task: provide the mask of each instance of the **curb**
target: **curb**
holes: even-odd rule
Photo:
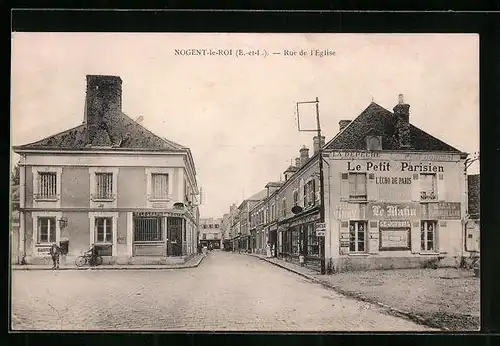
[[[63,267],[58,269],[58,271],[66,270],[67,271],[71,270],[75,271],[80,270],[95,270],[99,271],[108,270],[159,270],[182,269],[186,269],[198,267],[202,261],[207,255],[202,255],[196,263],[188,265],[176,266],[175,267],[166,265],[124,265],[121,268],[120,265],[114,266],[105,267],[101,266],[95,267]],[[32,267],[24,268],[23,265],[14,265],[16,266],[11,266],[11,270],[16,271],[53,271],[53,268],[40,268]]]
[[[448,327],[439,326],[433,323],[429,323],[425,318],[417,314],[412,313],[401,310],[379,302],[373,299],[367,297],[361,294],[348,291],[342,289],[329,283],[313,277],[307,274],[301,273],[291,268],[285,266],[278,263],[272,262],[265,258],[250,254],[250,256],[254,257],[294,273],[305,278],[306,278],[315,283],[321,284],[323,286],[331,289],[345,296],[359,300],[365,302],[376,305],[391,313],[395,316],[405,318],[417,323],[423,325],[434,328],[438,328],[444,331],[450,331]]]

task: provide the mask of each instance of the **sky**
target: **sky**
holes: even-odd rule
[[[398,94],[404,94],[405,103],[410,104],[410,122],[416,126],[460,150],[471,153],[479,151],[479,37],[473,34],[320,34],[147,33],[12,33],[11,109],[11,145],[26,144],[82,124],[87,74],[117,75],[123,79],[122,110],[134,119],[143,117],[142,125],[159,135],[190,148],[195,162],[198,184],[204,191],[204,202],[200,207],[201,217],[222,217],[232,203],[239,205],[242,200],[262,190],[269,181],[277,181],[304,144],[312,150],[312,132],[297,132],[296,102],[311,101],[318,97],[322,131],[328,141],[337,133],[339,120],[355,118],[373,101],[391,111],[398,101]],[[232,56],[188,55],[176,54],[176,50],[194,49],[232,50]],[[305,105],[300,108],[301,127],[314,128],[315,106]],[[259,51],[259,56],[235,55],[240,49],[244,52]],[[477,162],[470,167],[470,173],[479,173]],[[315,50],[331,54],[316,55]],[[13,163],[18,161],[17,155],[13,154]]]

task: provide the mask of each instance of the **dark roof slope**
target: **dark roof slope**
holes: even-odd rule
[[[480,215],[480,174],[474,175],[468,175],[468,213],[472,219],[478,219]]]
[[[183,151],[188,149],[181,145],[156,135],[123,113],[122,112],[121,122],[116,123],[120,128],[115,131],[122,134],[121,140],[119,145],[112,148],[118,148],[136,150]],[[100,149],[97,145],[91,148],[87,134],[87,124],[84,123],[78,126],[35,142],[19,146],[15,146],[14,150],[32,149],[47,150],[57,150],[102,149],[103,142],[105,147],[111,147],[111,142],[110,137],[104,129],[100,129],[95,141],[93,143],[97,141],[101,144]]]
[[[377,104],[372,102],[365,110],[323,147],[332,150],[338,149],[355,150],[366,150],[366,145],[365,138],[367,134],[383,135],[382,144],[383,150],[443,151],[460,153],[460,151],[416,127],[410,124],[410,148],[401,148],[397,139],[396,127],[397,117],[391,112]]]

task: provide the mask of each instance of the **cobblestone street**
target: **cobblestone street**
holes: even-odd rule
[[[174,270],[142,270],[30,271],[17,270],[12,272],[12,326],[14,330],[48,329],[53,330],[141,330],[270,331],[427,331],[431,329],[400,318],[389,315],[376,306],[345,297],[292,273],[250,256],[214,251],[207,256],[197,268]]]

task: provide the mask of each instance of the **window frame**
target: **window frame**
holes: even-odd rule
[[[419,185],[420,201],[431,202],[437,202],[438,200],[438,175],[435,173],[419,173]],[[426,177],[430,177],[428,176],[432,177],[432,189],[431,193],[434,194],[428,197],[430,198],[424,197],[427,191],[426,192],[423,188],[423,183],[426,179],[423,178]]]
[[[53,216],[41,216],[37,218],[37,239],[36,244],[39,245],[44,245],[51,244],[57,242],[57,217]],[[43,241],[41,240],[42,228],[42,221],[45,221],[44,220],[48,221],[47,230],[47,241]],[[53,225],[53,230],[52,228]]]
[[[361,201],[359,202],[367,201],[368,196],[367,185],[367,181],[368,177],[366,172],[350,172],[348,173],[349,195],[349,200],[352,201]],[[364,194],[357,194],[358,188],[358,180],[362,175],[364,178]],[[354,189],[355,194],[352,194],[352,185],[354,185]],[[354,184],[351,181],[352,176],[354,180]]]
[[[117,230],[118,212],[89,212],[89,216],[90,222],[89,221],[90,229],[90,244],[95,244],[96,246],[105,245],[111,246],[111,256],[117,256]],[[111,242],[97,242],[97,228],[96,219],[105,218],[111,220]]]
[[[59,208],[61,199],[61,183],[62,167],[56,166],[32,166],[32,176],[33,174],[32,184],[33,208],[42,207],[52,207]],[[40,185],[39,173],[56,173],[56,195],[51,198],[42,198],[39,193]]]
[[[420,229],[420,251],[424,253],[437,253],[438,251],[437,237],[438,231],[437,233],[438,221],[436,220],[421,220]],[[429,224],[433,224],[432,234],[432,249],[428,249],[429,241],[428,237],[429,233],[428,228]],[[427,224],[427,230],[425,228]],[[424,239],[421,237],[424,236]]]
[[[94,184],[94,190],[91,194],[91,199],[94,201],[112,201],[116,198],[115,189],[115,181],[113,172],[107,171],[95,171],[97,172],[93,172],[94,176],[95,183]],[[109,195],[101,195],[99,191],[99,176],[103,176],[101,175],[106,175],[111,177],[111,190]]]
[[[112,217],[106,216],[96,216],[94,219],[95,228],[95,232],[94,243],[97,244],[112,244],[114,230],[113,227],[113,221]],[[102,241],[98,239],[99,235],[99,227],[98,223],[99,219],[103,221],[103,239]],[[110,229],[110,240],[106,240],[107,231],[108,225]]]
[[[348,225],[349,229],[349,253],[367,253],[368,251],[367,247],[368,239],[367,240],[368,232],[368,222],[365,220],[350,220]],[[364,228],[363,232],[364,238],[362,242],[359,239],[359,224],[363,224]],[[351,235],[351,226],[354,225],[354,230],[355,234],[354,241],[354,250],[352,249],[352,245],[353,239]],[[363,245],[363,249],[359,251],[359,245],[361,242]]]
[[[168,173],[164,173],[152,172],[151,175],[151,189],[150,200],[159,201],[164,201],[169,199],[168,196],[170,195],[169,186],[169,182],[171,178],[169,174]],[[165,187],[166,190],[164,194],[161,190],[159,195],[156,195],[157,189],[155,188],[156,186],[156,177],[163,177],[163,175],[166,178]]]
[[[316,231],[313,223],[308,223],[310,224],[305,225],[307,234],[307,256],[312,257],[319,258],[320,254],[319,253],[319,237],[316,236]],[[311,248],[317,248],[317,253],[311,251]]]

